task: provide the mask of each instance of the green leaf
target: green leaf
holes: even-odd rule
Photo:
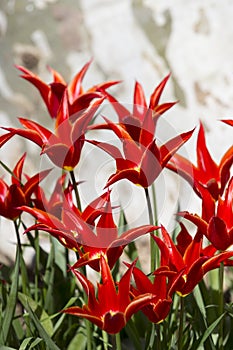
[[[58,320],[54,326],[53,333],[53,335],[57,332],[62,324],[64,319],[67,316],[65,315],[67,314],[63,313]],[[79,297],[72,297],[69,301],[65,306],[64,309],[65,309],[71,306],[75,303],[78,298]],[[54,315],[51,317],[53,318],[57,316],[61,314],[59,313]]]
[[[138,330],[135,324],[132,320],[129,320],[125,327],[125,330],[127,334],[132,341],[134,345],[134,348],[140,350],[142,346],[138,332]]]
[[[218,318],[208,327],[199,341],[197,348],[201,347],[214,330],[220,322],[225,315],[225,313],[223,314]]]
[[[30,346],[29,350],[31,350],[35,349],[35,346],[39,344],[42,340],[41,338],[36,338]]]
[[[50,242],[51,244],[50,249],[50,253],[48,257],[45,274],[44,276],[44,280],[46,287],[46,289],[44,289],[44,294],[45,302],[44,306],[47,311],[49,312],[53,312],[54,297],[53,296],[54,290],[54,286],[55,266],[55,257],[54,240],[51,236],[50,238]]]
[[[86,348],[87,338],[85,334],[81,332],[80,332],[76,334],[70,343],[67,350],[77,350],[77,349],[81,350],[85,350]]]
[[[204,317],[206,320],[206,310],[203,298],[199,285],[193,290],[193,294],[199,307],[199,309],[201,313]]]
[[[20,346],[19,350],[26,350],[29,344],[32,342],[33,338],[34,337],[30,337],[25,339],[24,340]]]
[[[22,325],[22,321],[21,317],[17,317],[13,320],[12,324],[14,331],[15,335],[19,342],[23,340],[25,337],[25,328],[23,324]]]
[[[118,222],[118,233],[119,237],[126,229],[127,231],[128,224],[127,220],[125,216],[124,210],[121,207],[120,214]]]
[[[0,350],[18,350],[16,349],[11,347],[5,346],[0,346]]]
[[[39,335],[44,341],[49,350],[60,350],[58,346],[57,346],[49,335],[44,328],[40,322],[40,321],[36,315],[31,308],[29,304],[28,302],[26,306],[24,305],[29,314],[29,315],[38,331]]]
[[[65,254],[65,250],[66,248],[62,246],[58,240],[53,238],[54,249],[55,257],[54,255],[55,260],[54,261],[57,267],[58,266],[62,272],[64,278],[67,277],[67,263]]]
[[[0,331],[0,344],[5,344],[7,339],[10,328],[12,324],[12,322],[14,315],[17,299],[17,294],[19,275],[19,268],[20,256],[19,247],[17,247],[16,257],[15,264],[14,272],[12,276],[12,282],[8,299],[5,311],[3,317],[2,327]]]
[[[30,295],[30,290],[28,277],[27,268],[22,254],[20,254],[20,265],[21,277],[22,285],[22,289],[25,294]]]
[[[30,343],[32,342],[33,338],[34,337],[30,337],[25,339],[24,340],[20,346],[19,350],[26,350]]]
[[[20,346],[19,350],[27,350],[34,349],[36,345],[37,345],[43,340],[40,338],[36,338],[35,341],[33,337],[29,337],[25,339],[24,340]]]
[[[51,336],[53,333],[53,324],[49,316],[44,309],[42,309],[40,305],[36,303],[33,299],[24,294],[20,292],[19,291],[18,296],[20,301],[27,310],[27,305],[29,305],[33,313],[34,312],[35,313],[39,311],[40,312],[40,316],[39,318],[41,325],[45,328],[47,333]]]

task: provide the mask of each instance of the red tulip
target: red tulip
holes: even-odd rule
[[[121,152],[116,146],[102,142],[92,141],[87,141],[98,146],[112,156],[116,161],[116,173],[110,177],[105,187],[107,187],[122,179],[127,179],[132,182],[145,188],[149,187],[153,183],[170,159],[179,148],[191,137],[193,130],[179,135],[170,140],[161,146],[157,146],[154,135],[149,132],[144,133],[143,127],[140,132],[139,143],[133,139],[121,124],[115,124],[106,118],[105,119],[108,124],[108,128],[112,130],[120,140],[123,146],[123,155]],[[147,120],[152,118],[152,114],[149,112],[146,117],[144,122],[147,123]]]
[[[201,197],[205,196],[206,188],[215,200],[217,200],[219,195],[222,195],[225,187],[230,176],[230,168],[233,162],[233,146],[231,146],[223,156],[218,166],[211,156],[206,145],[205,135],[203,127],[201,123],[197,141],[197,145],[196,149],[197,155],[197,165],[192,164],[189,160],[180,155],[176,154],[172,157],[170,161],[166,167],[176,172],[189,182],[197,194],[197,195]]]
[[[144,225],[127,231],[118,236],[118,230],[114,222],[111,209],[109,192],[101,196],[88,205],[82,214],[76,207],[68,194],[64,201],[61,215],[61,219],[52,214],[42,210],[25,206],[20,209],[31,214],[37,219],[37,223],[26,230],[26,232],[34,229],[38,229],[50,233],[59,240],[61,244],[70,249],[77,251],[80,257],[79,261],[75,264],[75,268],[88,264],[97,271],[99,268],[99,260],[101,255],[106,255],[111,269],[122,253],[125,246],[135,239],[156,229],[156,227],[151,225]]]
[[[137,81],[135,85],[133,111],[132,113],[116,100],[114,97],[107,93],[106,96],[114,108],[118,116],[119,124],[112,123],[109,119],[105,118],[106,124],[92,125],[89,129],[108,129],[113,131],[122,143],[123,149],[123,153],[115,146],[103,142],[89,141],[91,143],[99,147],[111,155],[116,161],[116,173],[109,178],[106,187],[122,179],[127,179],[132,182],[145,188],[149,187],[158,176],[167,163],[174,154],[191,136],[193,131],[181,134],[175,137],[159,147],[156,143],[154,136],[157,122],[160,116],[174,105],[174,102],[159,104],[160,98],[166,84],[170,75],[168,75],[155,89],[150,98],[149,107],[147,104],[142,87]]]
[[[146,275],[139,269],[136,266],[133,271],[133,274],[136,285],[136,288],[132,286],[131,287],[132,292],[134,296],[138,296],[145,293],[150,293],[156,297],[142,308],[142,312],[146,315],[151,322],[156,323],[160,323],[166,318],[169,313],[172,302],[172,296],[168,287],[167,280],[167,276],[163,275],[154,275],[150,277],[150,278]],[[177,274],[177,280],[179,277]]]
[[[120,332],[123,327],[124,327],[131,317],[135,313],[151,301],[152,301],[155,295],[148,293],[142,294],[131,299],[130,292],[130,279],[136,262],[132,263],[132,264],[120,280],[116,287],[115,283],[111,274],[110,268],[106,261],[105,257],[101,256],[100,259],[101,283],[98,283],[97,294],[93,285],[87,278],[78,271],[72,268],[72,271],[82,285],[88,297],[88,303],[82,307],[75,306],[67,308],[62,312],[79,317],[82,317],[87,319],[108,333],[114,334]]]
[[[97,97],[100,97],[99,92],[103,93],[106,89],[118,83],[118,81],[114,81],[106,82],[97,85],[84,92],[82,85],[83,79],[92,61],[88,61],[83,67],[75,76],[68,85],[63,78],[58,72],[53,69],[49,67],[50,73],[51,71],[53,77],[53,81],[48,84],[43,81],[36,75],[30,71],[21,66],[17,66],[18,69],[24,73],[20,76],[25,79],[34,85],[38,90],[48,109],[49,113],[52,118],[56,118],[57,116],[64,93],[67,89],[69,115],[71,115],[87,108],[92,100]]]
[[[196,214],[192,214],[188,212],[182,212],[178,214],[182,216],[192,222],[197,226],[199,230],[213,245],[217,249],[221,250],[225,250],[230,247],[233,243],[233,208],[232,204],[233,200],[233,176],[230,181],[226,190],[224,198],[219,197],[219,199],[216,205],[216,212],[207,221],[205,218],[201,217]]]
[[[59,167],[69,171],[74,169],[74,167],[78,164],[84,143],[86,130],[88,125],[99,106],[103,102],[103,98],[96,99],[86,110],[82,112],[80,116],[73,122],[70,117],[68,107],[67,93],[64,93],[57,116],[55,127],[55,132],[53,133],[49,130],[41,125],[33,121],[21,118],[19,118],[20,123],[23,125],[24,129],[8,128],[3,128],[9,132],[9,133],[0,137],[0,145],[2,145],[15,135],[19,135],[30,140],[40,146],[43,154],[46,153],[53,163]]]
[[[54,215],[58,218],[61,218],[62,209],[64,200],[63,189],[65,185],[66,174],[64,174],[60,177],[59,177],[55,184],[55,186],[51,193],[51,195],[49,199],[47,199],[47,198],[44,191],[41,186],[38,186],[35,192],[35,197],[33,200],[34,207],[35,207],[42,210]]]
[[[19,160],[14,168],[12,172],[12,182],[10,186],[2,179],[0,179],[0,215],[5,217],[11,220],[14,220],[18,218],[22,211],[19,207],[23,205],[30,205],[32,201],[32,194],[36,192],[38,188],[39,182],[43,180],[46,177],[50,170],[46,170],[39,173],[31,177],[27,177],[28,179],[24,185],[22,182],[22,172],[26,154],[24,154]]]
[[[175,291],[181,295],[184,296],[192,292],[195,287],[202,279],[205,274],[209,271],[219,267],[222,261],[225,265],[232,265],[232,261],[228,259],[233,256],[233,252],[228,251],[216,254],[216,249],[210,246],[204,249],[202,247],[202,237],[199,232],[192,238],[183,225],[181,225],[182,229],[177,238],[177,245],[175,245],[168,233],[164,227],[161,228],[163,239],[155,236],[152,236],[159,247],[161,254],[161,265],[159,269],[154,272],[154,274],[169,276],[170,289],[170,293]],[[178,279],[176,275],[180,275]]]
[[[141,143],[146,147],[153,139],[157,122],[159,118],[163,113],[171,108],[176,102],[170,102],[159,104],[160,99],[163,91],[168,80],[170,76],[169,73],[155,89],[151,95],[149,105],[147,104],[143,89],[140,83],[136,81],[134,92],[133,111],[131,112],[121,104],[113,96],[106,92],[105,93],[106,97],[112,105],[118,115],[119,125],[124,128],[133,140],[137,143]],[[100,124],[89,127],[92,129],[112,129],[108,124]]]

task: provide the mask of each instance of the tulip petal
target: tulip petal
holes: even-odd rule
[[[208,226],[207,236],[209,240],[217,249],[222,250],[226,250],[231,244],[230,238],[227,230],[225,222],[220,218],[216,216],[215,216],[211,218],[211,219]]]
[[[150,101],[149,109],[154,109],[158,104],[162,93],[168,80],[169,80],[171,74],[168,74],[160,83],[155,89],[151,96]]]

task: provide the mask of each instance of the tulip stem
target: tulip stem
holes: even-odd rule
[[[77,206],[80,211],[81,211],[81,205],[80,198],[74,172],[75,171],[71,170],[70,173],[72,183],[75,194]],[[92,339],[93,341],[91,325],[90,321],[86,320],[86,324],[87,340],[87,350],[92,350]],[[86,275],[86,269],[84,265],[83,272],[84,270],[84,275]]]
[[[144,188],[146,197],[148,211],[149,217],[149,221],[152,226],[153,224],[153,214],[151,202],[148,188]]]
[[[19,251],[21,255],[22,253],[22,247],[20,238],[19,229],[19,225],[16,220],[12,221],[14,222],[14,225],[16,234],[17,242],[19,247]]]
[[[157,350],[161,350],[161,343],[160,330],[161,332],[160,326],[161,325],[157,324],[151,322],[150,325],[147,330],[148,331],[147,340],[146,350],[151,350],[155,349]]]
[[[157,339],[156,343],[157,345],[157,349],[160,350],[161,350],[161,340],[160,335],[161,329],[159,324],[157,324],[155,325],[157,337],[156,339]]]
[[[219,312],[220,316],[223,314],[224,310],[224,294],[223,290],[224,278],[224,265],[225,264],[221,263],[219,269]],[[223,350],[224,349],[223,342],[223,334],[224,318],[222,318],[219,325],[219,341],[218,339],[219,346],[219,350]]]
[[[92,335],[91,322],[89,320],[85,320],[86,331],[87,339],[87,350],[92,350]]]
[[[103,330],[102,332],[103,342],[103,348],[104,350],[108,350],[108,333],[107,332]]]
[[[76,201],[78,209],[81,211],[81,205],[80,198],[78,190],[77,183],[75,177],[74,171],[72,170],[71,169],[70,174],[72,183],[75,194]]]
[[[179,316],[180,321],[178,333],[178,350],[182,350],[183,348],[182,339],[183,341],[183,335],[184,319],[184,298],[182,297],[180,297],[180,318]]]
[[[39,283],[40,265],[40,254],[39,237],[38,230],[36,230],[35,233],[35,240],[34,238],[35,246],[35,300],[38,304],[39,299],[39,295],[38,290],[39,292]]]
[[[116,350],[121,350],[122,349],[121,345],[121,341],[120,332],[115,335],[116,346]]]
[[[152,196],[153,200],[154,214],[154,225],[157,226],[158,224],[157,208],[156,193],[155,187],[155,183],[153,183],[152,186]],[[158,246],[155,245],[155,242],[153,242],[154,244],[155,260],[155,268],[160,266],[160,259]]]
[[[151,236],[150,241],[150,247],[151,265],[151,271],[154,271],[156,267],[156,245],[154,240]],[[152,207],[149,193],[148,188],[144,188],[145,192],[149,217],[149,221],[152,226],[154,224],[153,217]]]

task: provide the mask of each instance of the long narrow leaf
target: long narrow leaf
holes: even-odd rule
[[[29,350],[31,350],[35,349],[35,346],[39,344],[42,340],[41,338],[36,338],[32,343],[30,346]]]
[[[22,350],[33,349],[33,347],[40,343],[42,340],[41,338],[37,338],[33,341],[34,338],[32,337],[31,337],[24,339],[24,340],[20,346],[19,350]],[[30,346],[29,348],[27,347]]]
[[[14,333],[14,337],[16,337],[19,341],[20,343],[25,337],[25,329],[23,325],[22,326],[22,321],[21,317],[18,317],[18,316],[13,320],[12,324]]]
[[[60,317],[54,326],[53,331],[53,335],[58,331],[63,321],[66,316],[65,312],[64,314],[63,312]],[[64,309],[65,309],[71,306],[75,303],[78,298],[76,297],[72,297],[66,305],[65,305]],[[53,317],[59,315],[60,313],[53,315]]]
[[[223,318],[224,316],[225,318],[225,313],[223,313],[220,317],[215,320],[206,330],[200,340],[198,344],[197,348],[201,347],[207,339],[212,333],[217,326]]]
[[[36,315],[31,308],[28,302],[27,305],[25,307],[29,314],[29,315],[33,322],[39,334],[39,336],[43,339],[49,350],[60,350],[58,346],[57,346],[41,324],[40,321]]]
[[[38,310],[40,313],[40,322],[42,326],[46,329],[47,333],[51,336],[53,333],[53,325],[51,320],[49,316],[45,310],[41,308],[42,307],[31,298],[24,294],[19,292],[18,295],[18,297],[23,306],[26,308],[28,304],[34,313]]]
[[[48,256],[47,264],[45,273],[44,280],[46,287],[46,289],[44,289],[44,295],[45,301],[44,308],[49,312],[53,312],[53,298],[54,286],[55,266],[55,255],[54,240],[51,236],[50,239],[50,244],[51,244],[50,248],[50,252]]]
[[[69,345],[67,350],[77,350],[77,349],[81,350],[85,350],[86,348],[87,338],[85,334],[81,332],[78,332],[71,341]]]
[[[12,282],[10,290],[9,299],[8,297],[6,308],[4,313],[2,325],[2,329],[0,331],[0,344],[4,345],[6,342],[10,328],[11,327],[17,301],[18,279],[19,281],[19,270],[20,254],[19,247],[17,247],[16,257],[15,264],[14,272],[12,276]]]

